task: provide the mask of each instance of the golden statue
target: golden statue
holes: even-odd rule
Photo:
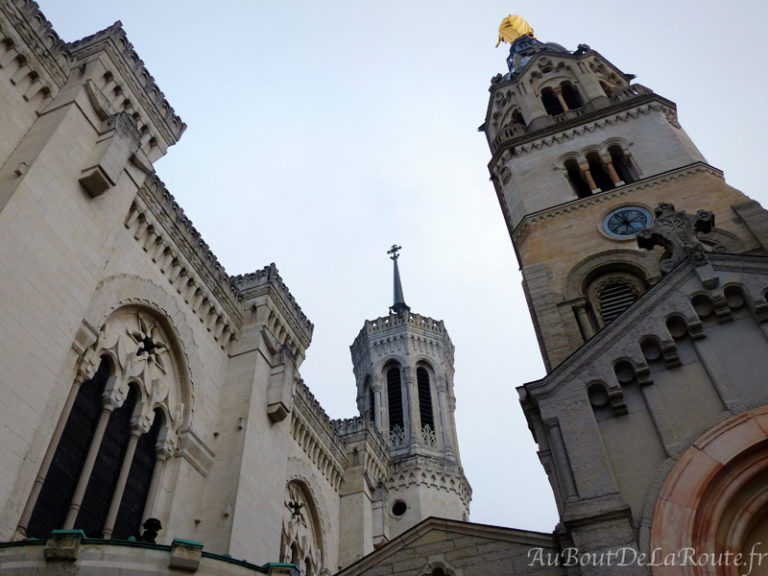
[[[496,47],[502,42],[512,43],[518,38],[522,36],[527,36],[534,37],[533,30],[525,19],[518,15],[510,15],[503,19],[499,27],[499,38]]]

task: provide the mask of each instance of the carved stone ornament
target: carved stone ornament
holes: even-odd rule
[[[281,562],[295,562],[304,570],[308,564],[316,571],[321,568],[323,562],[317,512],[311,498],[301,484],[295,480],[288,483],[287,494],[284,504],[283,523],[283,542],[281,556]]]
[[[138,425],[145,432],[151,427],[154,417],[154,409],[163,404],[169,416],[168,430],[174,438],[184,419],[185,406],[179,372],[166,333],[159,320],[140,308],[130,306],[120,309],[111,316],[101,330],[97,343],[84,355],[85,373],[89,373],[92,366],[97,365],[101,356],[108,355],[115,364],[115,380],[107,390],[113,403],[120,406],[127,396],[130,384],[138,385],[140,394],[139,403],[141,407]]]
[[[655,219],[652,226],[639,230],[636,237],[639,247],[650,251],[656,246],[662,246],[665,250],[659,265],[663,274],[668,272],[688,256],[696,267],[708,265],[706,252],[711,249],[698,239],[697,233],[708,233],[713,230],[715,223],[714,213],[700,209],[695,216],[682,211],[676,211],[673,204],[663,202],[658,204],[655,210]]]

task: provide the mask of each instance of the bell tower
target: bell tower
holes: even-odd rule
[[[430,516],[462,520],[468,519],[471,490],[461,466],[454,416],[453,365],[454,347],[442,321],[432,319],[412,312],[405,302],[398,264],[400,246],[393,245],[388,252],[394,267],[394,299],[388,315],[367,321],[350,348],[357,388],[357,402],[361,417],[385,439],[388,446],[388,477],[383,479],[389,500],[388,522],[390,537],[398,534]]]
[[[679,124],[675,104],[638,83],[584,43],[572,52],[560,45],[539,41],[522,18],[509,16],[502,24],[499,40],[511,43],[507,73],[492,78],[486,119],[482,126],[492,153],[489,170],[522,272],[524,289],[547,370],[551,370],[635,302],[666,272],[660,268],[664,247],[642,250],[635,239],[638,231],[653,224],[660,202],[692,215],[702,209],[713,212],[715,225],[697,235],[708,250],[735,253],[765,253],[767,248],[761,241],[768,224],[765,211],[755,202],[725,183],[722,171],[710,166]]]

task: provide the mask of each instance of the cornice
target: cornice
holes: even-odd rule
[[[244,300],[249,300],[263,295],[272,294],[281,314],[288,322],[304,349],[310,344],[314,328],[312,322],[308,319],[282,279],[275,264],[271,264],[255,272],[233,276],[231,280],[233,286]]]
[[[310,458],[317,468],[330,483],[336,491],[340,489],[344,471],[347,461],[343,448],[344,443],[338,434],[333,422],[320,404],[303,381],[299,379],[296,383],[293,396],[293,419],[291,428],[293,438]]]
[[[178,141],[187,126],[174,111],[125,34],[121,22],[117,21],[110,27],[79,40],[67,44],[67,48],[71,54],[73,62],[85,60],[104,50],[111,55],[113,60],[119,66],[122,77],[131,85],[131,92],[142,101],[143,107],[151,117],[155,126],[167,143],[171,145]]]
[[[723,172],[703,162],[697,162],[688,165],[655,175],[621,187],[582,198],[531,214],[524,217],[511,234],[513,243],[517,244],[521,241],[529,229],[530,225],[562,216],[566,214],[635,194],[641,191],[647,190],[697,174],[707,173],[724,180]]]
[[[67,46],[59,37],[41,11],[37,3],[31,0],[8,0],[0,3],[0,21],[8,21],[8,26],[0,25],[0,36],[5,42],[7,48],[23,58],[24,64],[37,74],[37,82],[49,93],[54,93],[65,84],[70,73],[70,54]]]
[[[514,150],[515,155],[520,155],[571,140],[584,134],[596,131],[610,125],[630,120],[653,111],[663,112],[672,124],[678,127],[676,107],[672,102],[639,85],[633,85],[627,88],[643,88],[636,94],[631,94],[624,99],[606,108],[601,108],[590,113],[582,109],[577,109],[566,113],[557,118],[554,124],[538,130],[531,134],[518,135],[510,130],[508,134],[503,130],[495,137],[490,146],[493,154],[489,166],[493,166],[505,150]]]

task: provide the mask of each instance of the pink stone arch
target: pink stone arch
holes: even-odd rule
[[[704,562],[700,565],[676,566],[655,566],[652,570],[653,576],[735,576],[744,572],[744,568],[727,561],[741,551],[752,528],[768,515],[768,405],[729,418],[701,436],[680,458],[665,480],[655,505],[649,549],[660,558],[692,547],[697,558],[706,553],[721,562]]]

